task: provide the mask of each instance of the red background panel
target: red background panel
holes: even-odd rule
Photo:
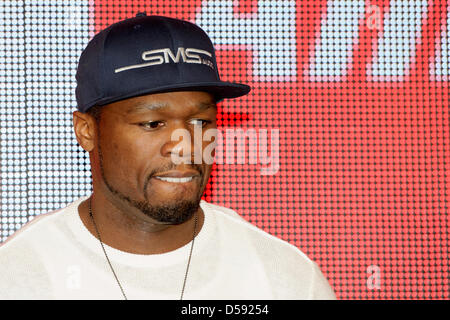
[[[448,255],[450,184],[448,159],[450,155],[449,110],[449,82],[431,80],[429,66],[435,57],[436,45],[446,27],[448,3],[444,1],[428,1],[426,14],[422,18],[414,53],[408,72],[402,78],[370,78],[367,71],[376,51],[392,1],[365,1],[366,9],[372,5],[380,9],[380,29],[370,29],[366,23],[372,16],[368,9],[359,21],[357,38],[352,47],[352,59],[346,74],[328,82],[313,81],[307,75],[330,1],[296,1],[296,54],[297,76],[295,81],[262,81],[253,75],[254,53],[249,45],[217,45],[217,55],[222,79],[247,83],[254,89],[248,96],[235,100],[225,101],[219,105],[218,123],[223,129],[228,128],[279,130],[280,169],[273,175],[260,175],[261,164],[215,164],[210,182],[204,196],[206,200],[235,209],[247,220],[268,232],[297,246],[318,263],[340,299],[449,299]],[[186,19],[195,22],[196,16],[209,1],[138,1],[97,1],[93,5],[95,32],[120,19],[134,16],[138,11]],[[234,1],[234,15],[246,19],[255,19],[261,2],[253,1]],[[408,14],[408,6],[402,9]]]

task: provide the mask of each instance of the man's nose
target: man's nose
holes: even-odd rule
[[[202,131],[201,127],[194,127],[183,124],[179,124],[171,127],[168,133],[166,142],[163,146],[161,152],[163,156],[172,158],[173,162],[177,164],[184,163],[189,164],[202,162]]]

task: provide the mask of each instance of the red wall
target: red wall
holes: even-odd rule
[[[280,81],[267,81],[255,75],[252,68],[254,53],[251,46],[219,46],[217,53],[222,79],[247,83],[254,88],[249,96],[220,103],[218,123],[220,128],[280,129],[280,169],[275,175],[260,175],[261,164],[216,164],[205,197],[209,201],[235,209],[246,219],[268,232],[297,246],[318,263],[340,299],[449,299],[448,251],[449,226],[448,219],[450,196],[449,159],[450,155],[448,69],[443,71],[447,76],[436,77],[430,69],[448,25],[447,14],[449,4],[445,1],[428,1],[415,41],[415,52],[403,77],[377,77],[367,71],[374,59],[393,1],[366,1],[364,14],[359,21],[356,38],[350,50],[352,58],[342,76],[315,77],[308,76],[323,25],[327,18],[327,1],[297,1],[295,27],[296,49],[296,77]],[[120,19],[132,17],[139,11],[195,21],[207,1],[95,1],[92,10],[95,32]],[[234,1],[235,16],[250,19],[258,16],[258,1]],[[367,24],[379,17],[379,27],[373,28]],[[219,16],[210,20],[211,24],[222,23]],[[371,5],[379,9],[379,16],[374,16]],[[403,7],[406,16],[411,8]],[[398,42],[404,34],[398,33]],[[339,24],[335,30],[339,36]]]

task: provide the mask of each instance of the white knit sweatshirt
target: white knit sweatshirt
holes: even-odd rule
[[[296,247],[263,231],[241,218],[235,211],[201,200],[200,205],[205,214],[204,224],[195,241],[183,298],[211,300],[220,299],[335,299],[334,293],[318,266]],[[78,215],[78,205],[89,197],[84,197],[73,202],[65,208],[38,216],[6,240],[0,247],[0,299],[124,299],[111,271],[98,240],[86,228]],[[184,246],[164,254],[143,255],[124,252],[105,245],[105,249],[128,298],[133,299],[180,299],[191,243]]]

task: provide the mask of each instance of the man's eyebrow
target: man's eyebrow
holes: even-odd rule
[[[167,104],[163,103],[151,103],[139,102],[127,111],[126,113],[129,114],[137,112],[146,111],[153,111],[167,107]]]
[[[198,105],[201,112],[202,111],[203,111],[210,108],[213,108],[217,110],[217,104],[213,102],[202,102]]]
[[[161,109],[167,108],[169,104],[163,103],[150,103],[140,102],[126,112],[127,114],[138,113],[136,112],[147,111],[155,111]],[[216,103],[212,102],[200,102],[198,105],[199,111],[204,111],[210,108],[213,108],[217,110],[217,106]]]

